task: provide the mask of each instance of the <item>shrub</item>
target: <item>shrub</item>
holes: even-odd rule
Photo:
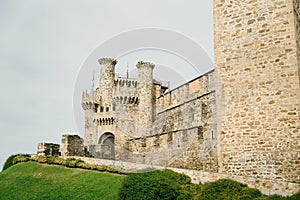
[[[62,165],[63,165],[64,161],[66,160],[57,156],[54,156],[53,159],[53,164]]]
[[[15,158],[14,156],[13,163],[14,164],[16,164],[22,162],[26,162],[30,160],[31,158],[31,156],[27,154],[21,154],[17,155]]]
[[[97,165],[97,170],[100,171],[106,171],[107,170],[107,166],[103,165]]]
[[[256,189],[247,188],[247,185],[231,180],[227,179],[222,179],[217,181],[205,184],[204,184],[201,192],[198,198],[200,200],[229,200],[233,199],[240,200],[253,199],[262,195],[260,191]]]
[[[103,169],[108,172],[112,173],[125,174],[129,174],[122,168],[117,166],[111,165],[106,166],[104,165],[98,165],[98,170],[100,171]],[[99,169],[100,167],[100,170]]]
[[[288,200],[299,200],[300,198],[300,192],[296,194],[295,194],[290,197],[288,197]]]
[[[256,200],[287,200],[287,198],[279,195],[275,194],[276,195],[264,196],[257,198],[254,199]]]
[[[13,164],[13,160],[16,155],[10,155],[12,156],[8,157],[4,164],[2,171],[12,166]]]
[[[90,169],[93,170],[97,170],[98,166],[97,164],[90,164]]]
[[[200,193],[201,193],[202,187],[201,183],[199,184],[187,184],[183,186],[183,190],[188,192],[189,193],[195,198],[192,199],[199,199],[197,198]]]
[[[64,165],[68,167],[75,168],[80,167],[81,164],[85,162],[80,159],[72,158],[68,158],[63,162],[63,166]]]
[[[173,172],[175,171],[169,170],[165,170],[159,171],[161,170],[155,170],[157,171],[153,171],[153,174],[157,176],[161,176],[162,175],[167,178],[167,179],[171,181],[182,185],[191,183],[191,178],[188,176],[184,174]]]
[[[2,171],[6,169],[19,162],[25,162],[29,160],[30,160],[30,158],[31,156],[27,154],[17,154],[9,156],[4,164]]]
[[[291,196],[286,197],[279,195],[276,194],[268,196],[264,196],[259,198],[254,199],[257,200],[299,200],[300,198],[300,193],[296,193],[298,194],[295,194]]]
[[[35,156],[31,159],[31,160],[41,163],[47,163],[47,157],[43,155],[37,155]]]
[[[63,165],[63,164],[65,161],[66,160],[57,156],[53,156],[49,155],[47,156],[46,157],[46,163],[48,164],[52,164]],[[43,163],[44,161],[44,157],[40,157],[40,159]]]
[[[241,191],[241,195],[240,200],[245,200],[254,199],[258,197],[262,196],[262,193],[257,189],[247,187],[243,187]]]
[[[88,163],[82,162],[80,162],[77,164],[78,168],[86,169],[90,169],[90,165]]]
[[[122,200],[139,199],[149,200],[156,199],[183,199],[181,200],[187,199],[191,199],[192,196],[191,193],[186,190],[184,190],[181,184],[185,184],[190,183],[190,178],[185,175],[174,172],[170,170],[159,170],[150,172],[142,173],[134,173],[129,175],[125,178],[122,186],[118,194],[118,198]]]
[[[46,158],[47,164],[54,164],[54,158],[55,160],[54,156],[49,156],[49,154]]]

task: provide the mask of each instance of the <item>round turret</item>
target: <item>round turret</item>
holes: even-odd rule
[[[112,108],[113,98],[112,96],[114,84],[115,70],[115,65],[117,64],[117,60],[110,58],[102,58],[98,60],[99,63],[101,68],[100,71],[100,79],[99,81],[100,95],[102,99],[102,106],[107,110],[111,110]]]
[[[143,135],[139,135],[141,136],[145,136],[150,134],[150,128],[152,124],[153,120],[153,110],[155,91],[154,93],[153,76],[153,70],[155,66],[153,63],[140,61],[141,62],[138,62],[136,66],[138,69],[138,76],[137,80],[138,84],[137,89],[139,101],[139,109],[138,113],[139,113],[138,127],[139,131],[137,131]]]

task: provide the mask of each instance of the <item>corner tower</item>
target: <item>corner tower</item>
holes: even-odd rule
[[[218,171],[239,175],[288,181],[300,181],[300,115],[299,38],[299,0],[277,0],[267,1],[263,0],[243,1],[214,0],[214,21],[215,59],[216,71],[220,78],[219,84],[222,89],[218,104],[224,102],[221,120],[219,148],[221,165]]]
[[[155,95],[153,83],[153,70],[155,66],[153,63],[140,61],[141,62],[138,62],[136,66],[138,70],[138,76],[137,81],[138,85],[137,89],[139,102],[138,110],[138,114],[137,131],[138,132],[140,137],[142,137],[150,134],[150,132],[153,120],[153,113],[154,99]]]

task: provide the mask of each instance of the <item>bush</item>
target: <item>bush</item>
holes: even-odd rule
[[[66,160],[57,156],[54,156],[53,159],[53,164],[62,165],[63,165],[64,161]]]
[[[192,194],[188,191],[183,188],[182,184],[189,184],[191,179],[185,175],[174,172],[170,170],[158,170],[150,172],[142,173],[134,173],[129,175],[125,178],[122,186],[118,194],[118,199],[124,200],[139,199],[147,200],[158,199],[167,199],[165,200],[172,199],[192,199]]]
[[[78,168],[86,169],[90,169],[90,165],[89,164],[84,162],[81,162],[77,164]]]
[[[97,171],[106,171],[107,170],[107,166],[105,165],[97,165]]]
[[[189,193],[195,198],[192,199],[199,199],[197,198],[199,194],[200,194],[202,190],[202,186],[201,183],[199,184],[187,184],[183,186],[183,190],[188,192]]]
[[[104,165],[90,164],[86,163],[80,159],[73,158],[69,158],[65,159],[57,156],[53,156],[47,155],[49,156],[41,155],[37,155],[31,158],[31,156],[27,154],[17,154],[9,157],[5,163],[3,169],[1,170],[4,170],[13,165],[19,162],[36,161],[34,162],[52,164],[63,165],[67,167],[76,168],[95,170],[103,172],[106,171],[106,172],[122,174],[128,174],[128,171],[124,170],[123,168],[111,165],[108,166]]]
[[[222,179],[217,181],[205,184],[203,187],[201,192],[198,198],[200,200],[229,200],[233,199],[238,200],[248,200],[256,198],[261,196],[262,195],[260,191],[256,189],[248,188],[247,185],[231,180],[227,179]]]
[[[257,198],[254,199],[256,200],[287,200],[287,197],[285,197],[275,194],[276,195],[264,196]]]
[[[90,164],[90,169],[93,170],[97,170],[98,166],[97,164]]]
[[[257,189],[246,187],[244,187],[243,189],[242,187],[240,200],[245,200],[254,199],[258,197],[262,196],[262,193]]]
[[[54,164],[55,157],[53,156],[49,156],[49,154],[46,158],[47,165],[48,164]]]
[[[296,194],[295,194],[290,197],[288,197],[288,200],[299,200],[300,198],[300,192]]]
[[[124,174],[128,174],[128,172],[122,168],[117,166],[111,165],[106,166],[104,165],[98,165],[98,169],[97,170],[99,171],[103,171],[103,169],[108,172],[113,173]]]
[[[30,160],[31,158],[31,156],[27,154],[21,154],[17,155],[15,158],[14,156],[13,163],[14,164],[16,164],[22,162],[26,162]]]
[[[31,159],[31,160],[41,163],[47,163],[47,157],[43,155],[37,155],[35,156]]]
[[[296,193],[298,194],[295,194],[291,196],[286,197],[275,194],[274,195],[259,197],[261,198],[257,198],[254,200],[299,200],[300,198],[300,193]]]
[[[4,164],[2,171],[12,166],[17,163],[22,162],[24,162],[29,161],[31,156],[27,154],[14,154],[16,155],[11,155],[11,156],[7,158],[6,162]]]
[[[76,168],[80,167],[81,164],[85,162],[80,159],[72,158],[67,158],[63,163],[63,165],[68,166],[66,167]]]

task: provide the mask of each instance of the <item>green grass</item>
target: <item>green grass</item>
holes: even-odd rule
[[[232,200],[296,200],[300,200],[300,193],[294,195],[290,197],[282,197],[278,195],[264,196],[256,189],[249,188],[245,185],[228,179],[222,179],[214,182],[203,184],[190,184],[190,178],[184,175],[173,172],[169,170],[153,171],[146,173],[132,173],[126,176],[117,174],[118,170],[112,167],[94,166],[89,166],[97,170],[108,169],[115,173],[102,172],[76,168],[68,168],[64,166],[43,164],[31,161],[27,161],[12,165],[0,173],[0,200],[17,200],[28,199],[32,200],[43,199],[76,199],[89,200],[98,199],[103,200],[118,199],[118,194],[120,199],[154,199],[207,200]],[[80,167],[83,163],[69,158],[68,162],[80,163]],[[14,160],[12,161],[19,161],[19,159]],[[74,165],[68,165],[69,167]]]
[[[103,200],[117,199],[117,194],[120,187],[125,176],[121,175],[77,169],[72,169],[61,166],[57,166],[35,163],[37,162],[27,162],[23,163],[17,164],[5,170],[0,173],[0,199],[10,200],[11,199],[16,200],[29,199],[33,200],[38,199],[99,199]]]

